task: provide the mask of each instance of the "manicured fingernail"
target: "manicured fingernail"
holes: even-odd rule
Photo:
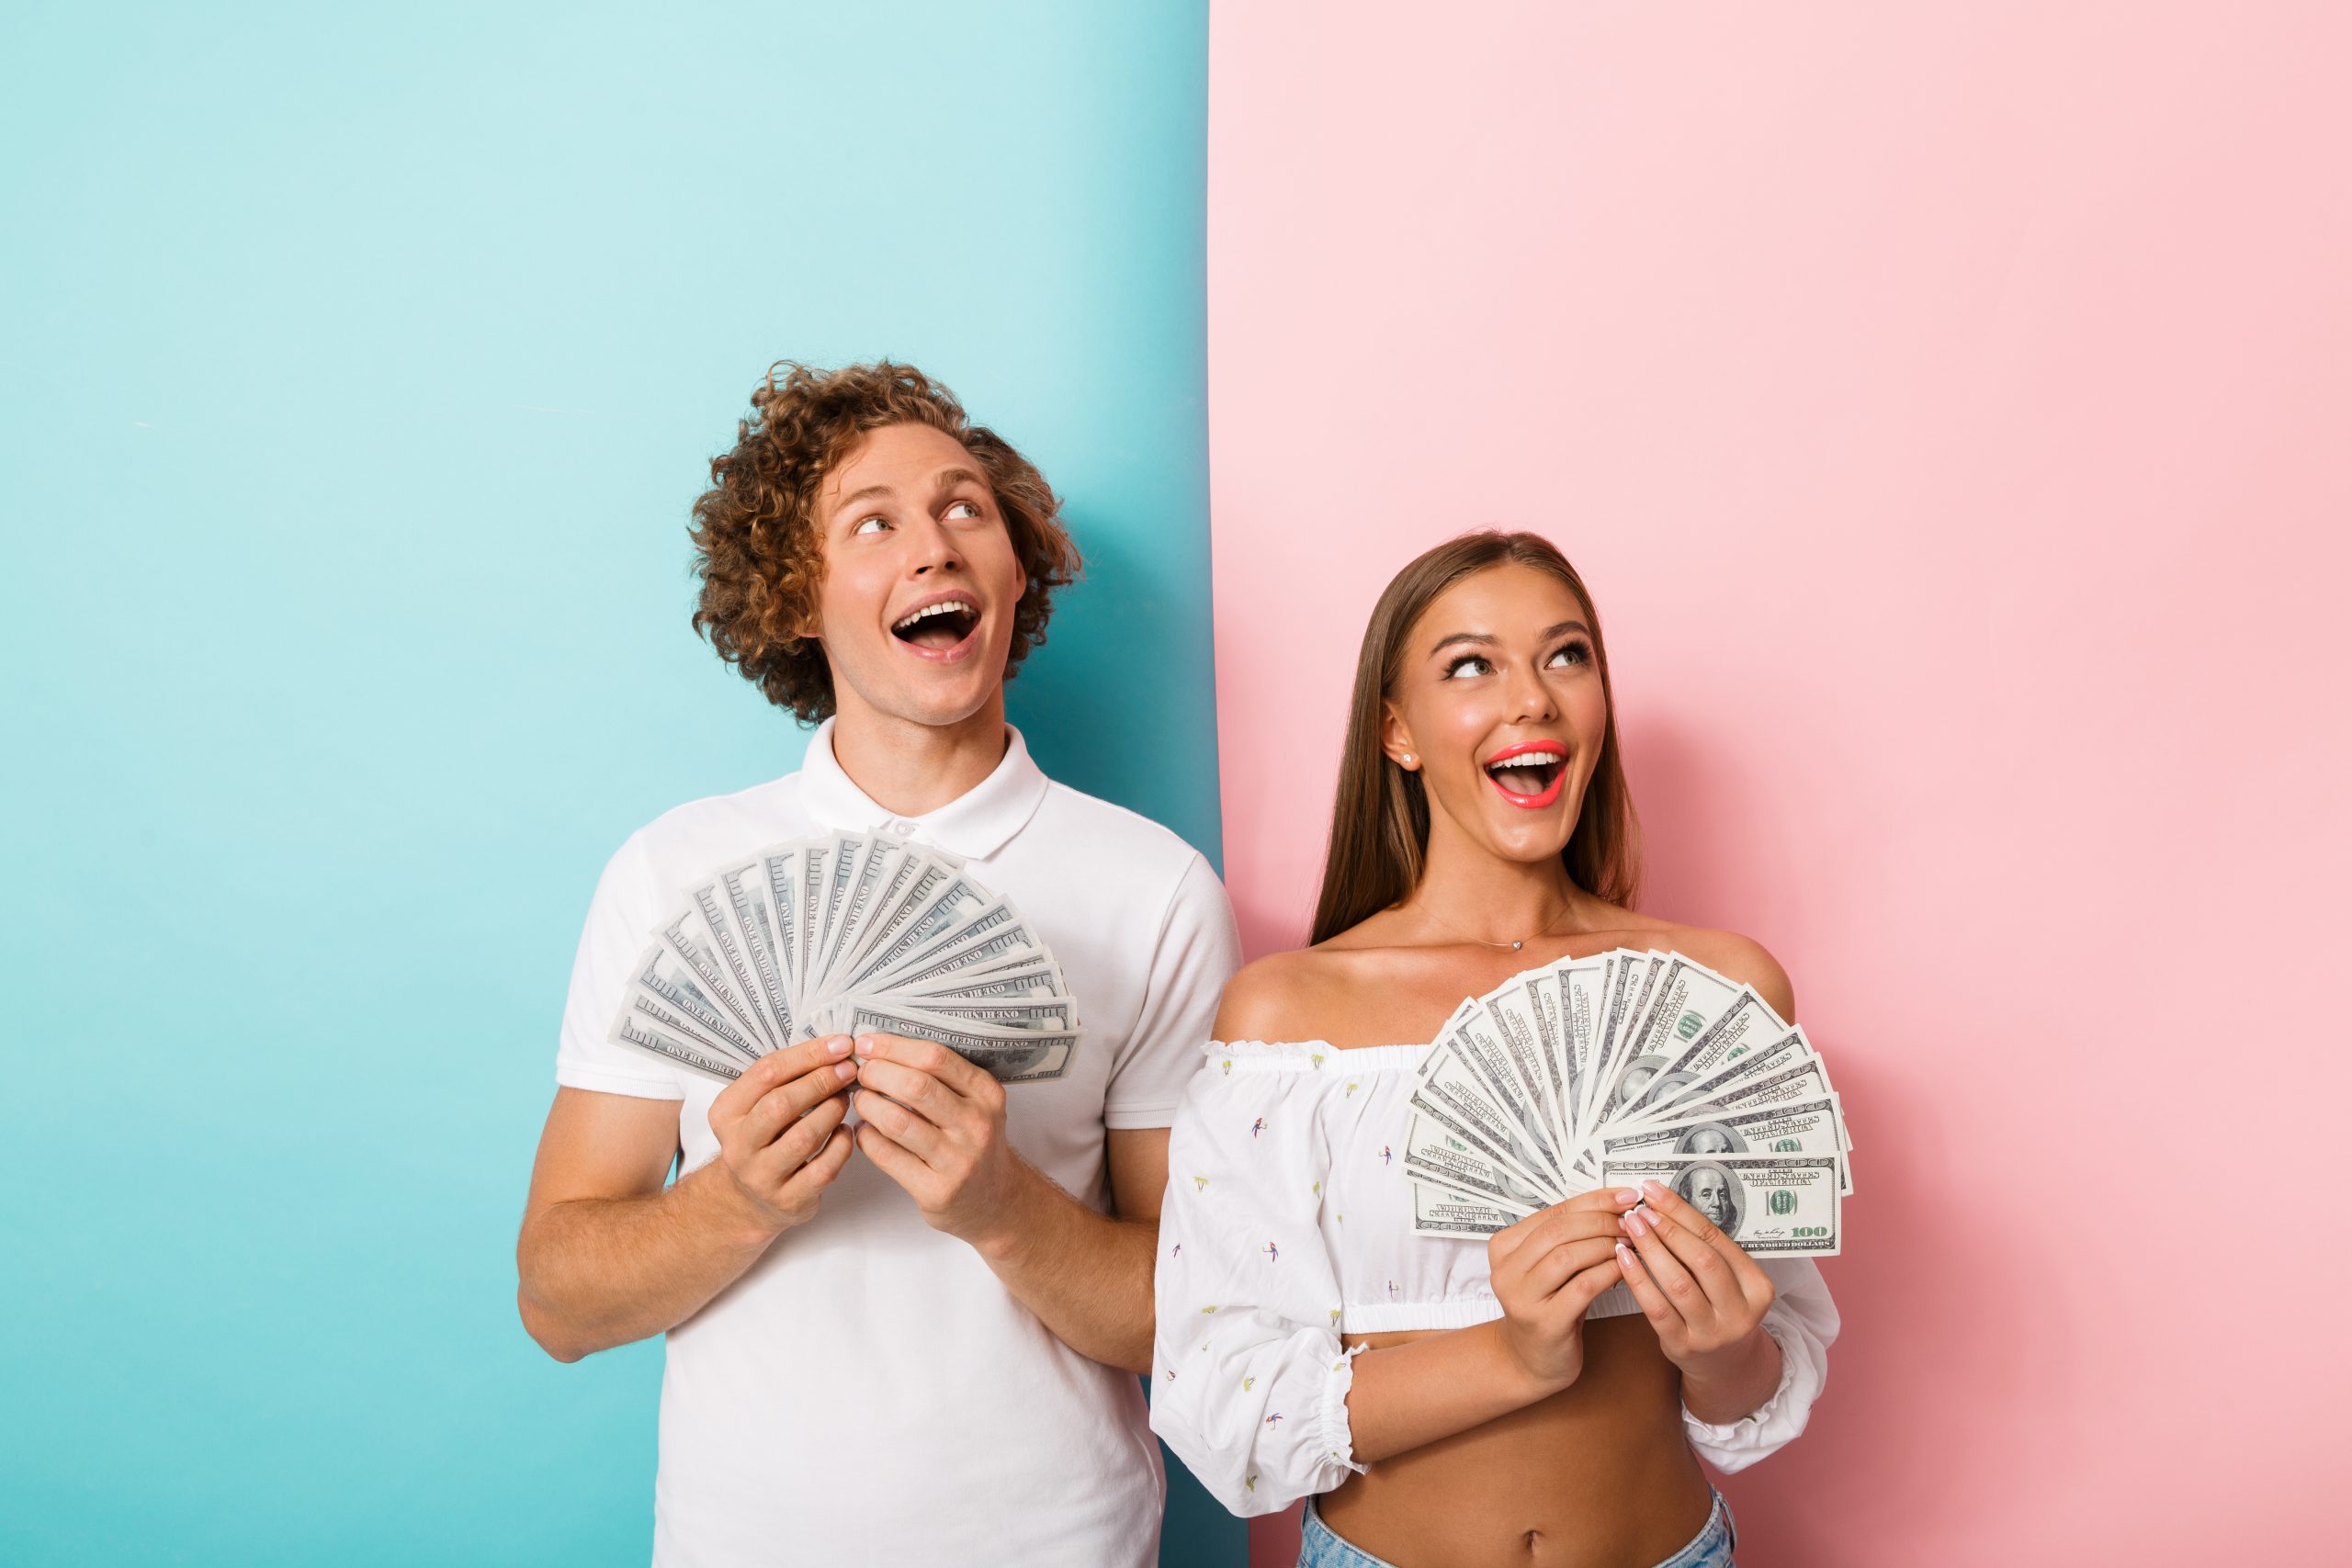
[[[859,1070],[855,1065],[848,1062],[843,1062],[837,1065],[834,1069],[838,1080],[845,1082],[856,1077]]]
[[[1654,1179],[1645,1179],[1642,1184],[1644,1191],[1652,1199],[1661,1199],[1668,1196],[1667,1189]]]
[[[1627,1233],[1636,1237],[1643,1235],[1646,1229],[1644,1212],[1637,1209],[1624,1216],[1623,1224]]]
[[[1629,1274],[1634,1269],[1634,1256],[1630,1248],[1621,1241],[1615,1247],[1615,1253],[1622,1270]]]
[[[1615,1195],[1615,1201],[1621,1204],[1630,1206],[1640,1203],[1642,1195],[1639,1191],[1630,1189],[1619,1190]]]

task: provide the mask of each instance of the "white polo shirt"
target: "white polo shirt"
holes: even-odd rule
[[[854,1153],[809,1224],[785,1233],[752,1269],[666,1338],[653,1561],[661,1568],[753,1564],[1022,1564],[1033,1568],[1144,1568],[1155,1560],[1165,1482],[1136,1375],[1091,1361],[1055,1338],[964,1243],[928,1228],[908,1194]],[[587,916],[562,1025],[556,1077],[571,1089],[678,1100],[684,1169],[707,1164],[718,1151],[707,1115],[720,1085],[605,1038],[633,963],[691,885],[770,844],[830,830],[909,825],[919,840],[964,858],[977,879],[1017,906],[1061,963],[1085,1032],[1063,1078],[1008,1087],[1007,1130],[1016,1150],[1082,1202],[1108,1212],[1104,1131],[1170,1126],[1239,953],[1227,895],[1203,857],[1168,829],[1126,810],[1047,781],[1015,730],[998,769],[967,795],[922,818],[895,818],[857,789],[834,760],[830,721],[812,738],[802,770],[768,784],[678,807],[628,838],[605,868]]]

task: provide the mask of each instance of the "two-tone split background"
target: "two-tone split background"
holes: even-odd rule
[[[661,808],[789,770],[804,738],[690,637],[684,511],[770,359],[914,358],[1043,463],[1091,564],[1012,702],[1048,771],[1166,821],[1221,861],[1254,952],[1298,941],[1316,878],[1348,671],[1372,596],[1420,547],[1474,525],[1541,529],[1585,570],[1606,619],[1657,910],[1757,935],[1782,958],[1848,1098],[1865,1161],[1848,1254],[1826,1268],[1849,1324],[1813,1432],[1727,1487],[1755,1565],[2279,1562],[2328,1550],[2342,1454],[2346,890],[2345,588],[2352,563],[2352,131],[2340,83],[2352,27],[2328,4],[1936,4],[10,7],[0,24],[0,781],[7,1007],[0,1014],[0,1558],[13,1563],[634,1563],[648,1547],[657,1348],[552,1365],[514,1321],[511,1247],[576,928],[604,855]],[[1178,1477],[1165,1562],[1287,1562],[1282,1520],[1246,1533]]]

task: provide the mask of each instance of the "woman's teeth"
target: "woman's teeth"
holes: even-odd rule
[[[1551,784],[1565,762],[1565,754],[1557,752],[1523,752],[1488,764],[1486,771],[1494,781],[1511,794],[1530,796],[1542,794]]]

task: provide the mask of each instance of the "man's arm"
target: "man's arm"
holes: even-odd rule
[[[1012,1150],[1004,1129],[1004,1087],[987,1072],[936,1043],[887,1035],[859,1037],[860,1085],[858,1148],[913,1197],[928,1224],[971,1245],[1012,1292],[1062,1341],[1090,1359],[1140,1374],[1150,1370],[1153,1335],[1152,1289],[1159,1205],[1167,1183],[1167,1130],[1110,1131],[1106,1151],[1116,1213],[1106,1217],[1074,1199]]]
[[[846,1037],[837,1036],[765,1056],[716,1099],[709,1116],[722,1149],[719,1157],[664,1188],[664,1178],[677,1151],[677,1102],[565,1088],[559,1090],[540,1141],[517,1249],[518,1306],[526,1331],[555,1359],[565,1361],[665,1331],[686,1320],[752,1265],[782,1232],[813,1216],[821,1190],[836,1177],[851,1151],[847,1136],[834,1136],[844,1112]]]

